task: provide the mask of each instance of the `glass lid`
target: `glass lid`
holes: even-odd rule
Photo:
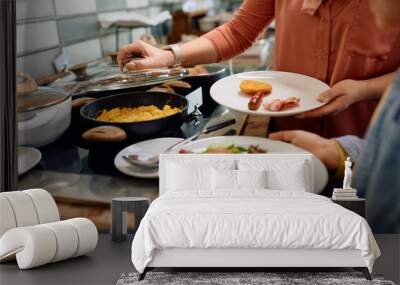
[[[17,112],[26,112],[47,107],[57,104],[64,101],[69,97],[69,93],[64,90],[59,88],[47,87],[39,87],[34,79],[30,76],[21,72],[17,72],[16,76],[17,98]]]
[[[99,78],[103,78],[109,76],[114,76],[120,73],[118,65],[112,60],[107,58],[108,59],[102,59],[85,64],[78,64],[73,66],[69,68],[70,73],[66,76],[52,82],[50,86],[54,87],[58,87],[63,89],[72,94],[82,94],[88,91],[87,89],[91,86],[92,82],[97,80]]]
[[[70,94],[63,90],[58,88],[44,87],[38,87],[37,89],[29,93],[22,95],[18,95],[17,106],[17,112],[27,112],[48,107],[59,104],[69,98]]]
[[[123,89],[145,86],[164,83],[169,80],[178,80],[188,76],[188,71],[182,68],[162,69],[153,69],[137,71],[129,71],[121,72],[117,64],[109,60],[104,62],[99,61],[95,63],[83,64],[79,64],[72,67],[69,70],[73,72],[67,76],[51,83],[51,86],[59,87],[74,95],[81,94],[88,92],[98,92]]]
[[[226,72],[226,68],[223,66],[219,64],[203,64],[201,65],[197,65],[192,67],[188,67],[187,69],[189,74],[188,77],[207,77],[217,75]]]
[[[137,71],[128,71],[117,74],[117,75],[100,78],[97,81],[89,82],[88,91],[101,91],[114,90],[137,87],[159,84],[163,83],[170,80],[178,80],[183,78],[188,75],[188,71],[183,68],[174,68],[170,69],[153,69]]]

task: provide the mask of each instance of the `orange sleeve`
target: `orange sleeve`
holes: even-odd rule
[[[228,22],[204,35],[202,36],[208,39],[212,43],[218,54],[218,61],[219,61],[231,58],[241,53],[247,49],[253,44],[257,37],[264,28],[271,23],[275,15],[275,0],[245,0],[239,9],[232,18]]]

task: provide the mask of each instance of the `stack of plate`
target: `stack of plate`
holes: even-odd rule
[[[30,147],[27,147],[22,146],[18,147],[18,175],[21,175],[27,172],[33,168],[40,162],[42,155],[40,151],[34,148]]]

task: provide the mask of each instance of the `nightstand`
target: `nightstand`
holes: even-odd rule
[[[366,218],[366,199],[361,198],[357,198],[357,199],[348,200],[342,199],[331,199],[333,202],[338,204],[347,209],[352,211],[356,213],[364,218]]]
[[[123,241],[127,239],[128,232],[127,221],[127,212],[131,212],[135,214],[135,229],[136,231],[150,204],[150,199],[142,197],[120,197],[118,198],[113,198],[111,203],[112,217],[112,223],[111,236],[113,241]]]

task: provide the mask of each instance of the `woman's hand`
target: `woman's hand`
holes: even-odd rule
[[[152,68],[165,67],[172,66],[174,62],[174,56],[171,50],[163,50],[146,43],[142,40],[138,40],[128,45],[123,47],[119,50],[118,57],[118,63],[122,71],[125,66],[129,70],[138,70]],[[144,58],[142,59],[138,59],[129,61],[130,58]]]
[[[306,112],[295,117],[298,118],[311,118],[320,117],[328,115],[334,115],[344,110],[353,104],[363,99],[363,97],[367,97],[367,91],[364,96],[366,89],[366,84],[364,81],[360,81],[347,79],[339,82],[334,85],[328,90],[319,95],[318,101],[323,102],[329,102],[322,107],[312,111]]]
[[[330,139],[326,139],[315,134],[309,132],[298,130],[291,131],[283,131],[272,133],[269,136],[270,139],[275,140],[279,140],[291,143],[310,152],[320,159],[324,163],[328,169],[333,170],[337,170],[339,163],[339,153],[336,141]]]

